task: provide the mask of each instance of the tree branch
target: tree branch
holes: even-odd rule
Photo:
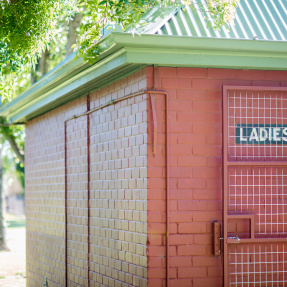
[[[8,127],[1,127],[3,135],[4,135],[7,140],[8,140],[11,147],[13,151],[16,155],[20,161],[23,165],[23,166],[25,165],[24,156],[20,151],[18,145],[16,143],[14,135],[13,135]]]

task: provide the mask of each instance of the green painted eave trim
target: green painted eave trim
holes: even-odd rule
[[[0,116],[8,117],[11,123],[25,122],[66,102],[88,93],[93,90],[98,89],[114,81],[147,65],[153,65],[179,67],[204,67],[242,69],[287,70],[287,42],[279,41],[246,40],[230,39],[184,37],[182,36],[147,35],[138,36],[125,33],[111,33],[99,43],[100,54],[99,59],[94,65],[90,66],[80,58],[74,61],[73,56],[60,65],[12,102],[6,105],[0,109]]]
[[[136,48],[148,48],[150,53],[156,52],[160,49],[165,49],[160,52],[170,51],[178,52],[177,53],[184,50],[189,52],[190,54],[194,53],[196,54],[200,51],[206,53],[204,54],[216,55],[220,52],[228,52],[235,56],[241,55],[243,53],[250,54],[256,54],[264,56],[263,54],[274,55],[272,56],[281,57],[286,56],[287,42],[283,41],[250,40],[240,39],[231,39],[199,37],[172,36],[160,35],[148,35],[134,36],[122,33],[111,34],[116,45],[121,45],[125,47]]]
[[[37,116],[53,109],[67,102],[79,97],[87,94],[94,90],[98,89],[105,86],[126,74],[129,74],[143,67],[139,65],[128,64],[126,59],[127,55],[125,49],[120,49],[120,50],[80,73],[69,79],[43,94],[39,94],[35,97],[31,98],[28,104],[20,106],[21,101],[11,105],[5,112],[9,112],[9,121],[12,123],[24,123]]]

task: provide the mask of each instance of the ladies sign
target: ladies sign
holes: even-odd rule
[[[236,143],[239,144],[282,144],[287,144],[287,125],[271,124],[236,124]]]

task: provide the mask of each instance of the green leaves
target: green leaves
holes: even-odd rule
[[[46,0],[19,0],[15,1],[0,1],[0,30],[0,47],[6,51],[0,56],[0,68],[6,67],[7,65],[12,69],[17,69],[21,66],[27,64],[36,63],[37,58],[46,47],[50,40],[55,34],[57,30],[57,19],[59,15],[64,13],[67,17],[71,17],[76,8],[73,1],[65,0],[50,1]]]
[[[141,18],[149,9],[158,5],[171,6],[181,6],[183,3],[204,11],[208,11],[212,17],[215,27],[219,27],[227,22],[231,22],[237,5],[240,0],[185,0],[181,1],[175,0],[101,0],[81,0],[77,2],[74,0],[19,0],[15,1],[0,1],[0,69],[3,74],[6,67],[12,70],[17,70],[22,66],[28,64],[35,64],[37,59],[45,49],[50,40],[55,38],[57,31],[57,20],[63,15],[68,20],[80,7],[87,11],[87,16],[80,29],[80,36],[77,43],[77,50],[79,55],[86,59],[97,59],[95,45],[104,36],[105,32],[104,27],[108,24],[121,26],[123,30],[128,28],[136,33],[139,33],[140,28],[144,23]]]
[[[97,60],[97,44],[105,35],[105,30],[104,28],[106,24],[121,26],[124,31],[128,28],[134,33],[140,33],[140,29],[145,23],[142,17],[148,10],[156,6],[177,7],[181,7],[183,4],[188,5],[200,10],[205,14],[208,12],[211,16],[213,20],[213,27],[218,28],[232,22],[239,0],[185,0],[181,1],[175,0],[161,0],[157,1],[153,0],[105,0],[101,1],[95,0],[87,0],[80,3],[90,12],[88,21],[84,22],[81,27],[76,49],[78,55],[89,61],[91,63]]]
[[[46,48],[51,39],[54,39],[57,34],[58,26],[57,20],[63,15],[67,18],[71,17],[77,8],[73,0],[58,0],[54,1],[46,0],[22,0],[6,1],[0,1],[0,77],[1,81],[0,86],[0,93],[2,97],[10,97],[14,88],[15,82],[20,72],[28,73],[26,72],[31,69],[31,65],[35,66],[39,57]],[[18,74],[12,74],[16,72]]]

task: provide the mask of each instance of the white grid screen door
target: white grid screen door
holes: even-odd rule
[[[270,287],[287,286],[287,157],[287,88],[247,87],[224,87],[223,116],[224,134],[224,280],[225,286],[263,286]]]

